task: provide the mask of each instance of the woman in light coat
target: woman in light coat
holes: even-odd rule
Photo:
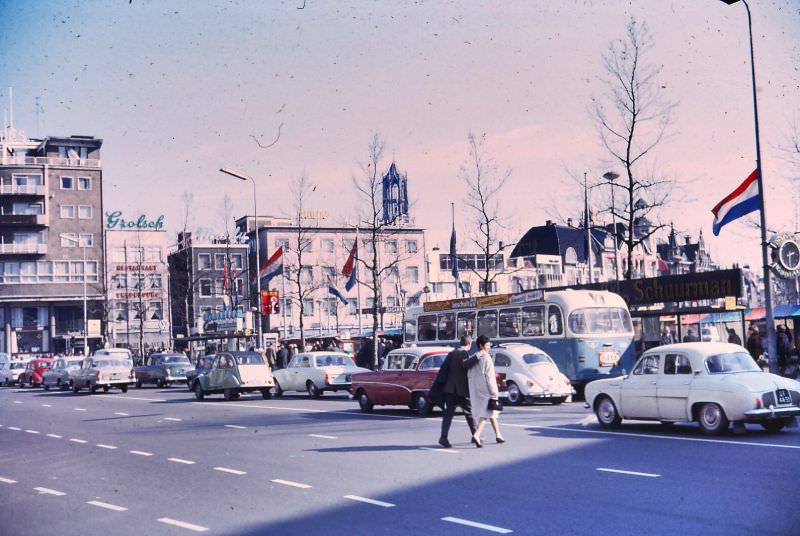
[[[500,432],[497,418],[499,412],[488,409],[489,399],[498,399],[498,389],[493,361],[488,351],[490,344],[489,338],[480,335],[477,340],[478,351],[476,355],[478,359],[477,363],[468,370],[468,380],[472,415],[477,425],[472,441],[478,448],[482,447],[480,436],[488,418],[494,431],[497,443],[504,443],[505,441]]]

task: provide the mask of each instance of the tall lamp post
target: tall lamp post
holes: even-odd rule
[[[262,321],[261,306],[261,287],[259,270],[261,266],[260,259],[260,243],[257,206],[256,183],[254,178],[241,171],[230,168],[220,168],[219,171],[243,181],[251,180],[253,184],[253,196],[255,229],[255,241],[256,263],[255,271],[256,279],[257,297],[255,301],[257,312],[257,331],[258,335],[257,346],[260,349],[263,345]],[[252,307],[254,301],[251,296],[250,303]]]
[[[83,281],[83,354],[85,358],[88,354],[87,333],[88,333],[87,316],[87,284],[86,261],[86,251],[87,245],[81,245],[80,240],[64,233],[58,235],[63,239],[75,244],[82,249],[83,255],[83,271],[82,275]]]
[[[620,176],[616,173],[611,171],[604,174],[603,178],[607,180],[611,186],[612,210],[612,223],[614,243],[615,267],[615,276],[617,281],[620,281],[618,243],[615,210],[614,181]]]
[[[741,0],[746,9],[748,27],[752,86],[754,117],[754,123],[756,158],[756,172],[759,189],[761,240],[764,286],[765,284],[765,299],[767,338],[767,348],[769,360],[770,371],[777,372],[777,363],[775,325],[772,304],[772,297],[771,276],[769,264],[768,243],[766,234],[765,201],[761,162],[760,143],[754,56],[751,14],[747,0]],[[729,5],[734,4],[740,0],[720,0]]]

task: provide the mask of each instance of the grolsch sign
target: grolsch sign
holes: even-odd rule
[[[151,231],[164,231],[164,221],[165,217],[163,214],[158,216],[155,220],[149,219],[146,215],[142,214],[134,219],[127,219],[123,217],[123,211],[115,211],[111,212],[106,212],[106,230],[113,230]]]

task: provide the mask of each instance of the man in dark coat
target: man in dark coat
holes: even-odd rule
[[[471,414],[471,408],[469,398],[469,390],[467,376],[467,370],[477,362],[477,357],[470,357],[469,352],[472,342],[471,336],[465,335],[460,338],[460,347],[450,352],[442,365],[442,372],[446,377],[441,389],[444,396],[444,410],[439,443],[444,449],[452,446],[447,437],[456,407],[461,407],[464,413],[466,421],[473,436],[475,432],[475,424]]]
[[[286,368],[289,361],[289,357],[290,351],[289,353],[288,343],[284,342],[281,346],[277,353],[277,367],[281,369]]]
[[[741,339],[736,332],[734,328],[728,328],[728,341],[729,343],[741,345],[742,343]]]
[[[777,330],[776,347],[778,360],[779,374],[782,374],[787,364],[790,353],[791,355],[792,347],[791,338],[785,325],[778,325]]]
[[[757,326],[751,325],[746,343],[746,347],[754,361],[758,361],[759,357],[763,352],[762,341]]]

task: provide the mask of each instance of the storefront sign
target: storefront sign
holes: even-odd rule
[[[126,219],[122,217],[123,215],[122,211],[116,211],[112,212],[106,212],[106,229],[111,230],[125,230],[148,231],[164,231],[164,215],[159,215],[157,219],[153,220],[149,220],[144,214],[140,215],[135,219]]]
[[[116,294],[116,298],[122,298],[120,299],[131,298],[157,298],[161,297],[161,291],[144,291],[140,292],[136,291],[117,291]]]
[[[118,271],[129,271],[133,272],[144,271],[154,271],[158,270],[158,265],[154,264],[117,264],[115,268],[117,272]]]

